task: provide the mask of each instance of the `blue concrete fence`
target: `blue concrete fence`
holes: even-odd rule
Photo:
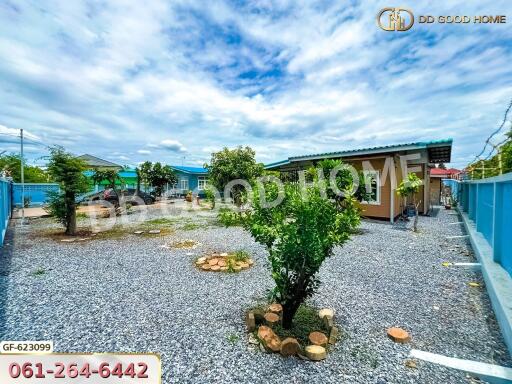
[[[43,205],[48,199],[48,191],[59,191],[59,185],[51,183],[24,183],[24,195],[30,207],[34,207]],[[22,206],[22,183],[13,183],[13,193],[14,205],[18,207]]]
[[[485,239],[493,251],[493,260],[500,265],[512,276],[512,173],[481,180],[464,181],[460,183],[460,190],[458,191],[460,207],[463,212],[467,213],[468,218],[474,223],[476,229]]]
[[[465,228],[469,235],[472,247],[481,266],[481,270],[490,299],[505,341],[512,355],[512,173],[480,180],[464,181],[459,184],[458,195],[459,208]]]
[[[0,247],[3,243],[8,224],[8,222],[11,216],[12,208],[12,184],[10,181],[0,178]]]

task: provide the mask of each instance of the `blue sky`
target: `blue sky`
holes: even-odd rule
[[[410,31],[402,33],[385,32],[376,27],[375,16],[382,7],[396,5],[386,1],[166,1],[1,1],[0,7],[0,133],[12,133],[23,127],[32,139],[48,144],[58,144],[77,154],[89,153],[126,165],[148,160],[175,164],[202,165],[212,152],[225,146],[250,145],[256,150],[258,160],[266,163],[301,154],[452,137],[454,141],[453,166],[464,166],[479,152],[487,136],[500,124],[505,108],[512,95],[512,3],[508,1],[445,1],[441,2],[415,1],[411,7],[415,15],[507,15],[508,25],[414,25]],[[27,155],[33,162],[46,153],[42,145],[27,145]],[[9,136],[0,135],[0,150],[15,151],[19,149]]]

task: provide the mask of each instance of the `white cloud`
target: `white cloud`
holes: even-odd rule
[[[170,139],[165,139],[160,142],[160,146],[165,149],[175,152],[185,152],[186,148],[179,141]]]
[[[198,164],[207,153],[225,146],[251,145],[263,161],[279,160],[290,155],[447,137],[455,138],[454,159],[461,166],[496,126],[511,92],[512,66],[511,30],[506,26],[415,25],[412,30],[399,36],[381,31],[375,24],[375,16],[380,7],[373,2],[363,1],[351,4],[329,2],[320,6],[309,1],[260,1],[236,5],[220,0],[204,5],[199,3],[155,1],[148,4],[135,2],[127,6],[114,2],[91,5],[88,1],[58,1],[37,7],[25,2],[16,6],[20,12],[5,7],[0,14],[0,55],[5,59],[0,62],[0,125],[25,128],[44,143],[65,145],[72,152],[111,153],[117,149],[121,137],[125,152],[148,156],[157,153],[159,161],[181,164],[184,153],[188,162]],[[414,13],[505,13],[512,11],[511,2],[486,0],[473,4],[461,0],[444,2],[433,9],[430,1],[415,1]]]

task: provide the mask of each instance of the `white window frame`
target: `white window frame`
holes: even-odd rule
[[[207,185],[207,177],[205,176],[198,176],[198,190],[201,191],[205,189]]]
[[[180,181],[180,189],[183,191],[187,191],[188,193],[189,187],[189,182],[188,178],[181,178]]]
[[[370,205],[381,205],[381,188],[380,171],[376,170],[367,170],[362,172],[365,178],[365,183],[366,179],[369,175],[373,175],[375,178],[377,186],[376,191],[376,200],[372,201],[364,201],[360,202],[363,204]],[[365,186],[364,186],[366,189],[366,183]]]

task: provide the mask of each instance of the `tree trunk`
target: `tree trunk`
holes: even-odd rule
[[[300,303],[294,302],[290,303],[286,303],[282,304],[283,310],[282,321],[282,325],[284,329],[291,329],[293,323],[293,319],[300,305]]]
[[[74,193],[67,192],[65,197],[66,201],[67,219],[68,218],[66,225],[66,230],[65,234],[68,235],[72,235],[72,236],[76,235],[76,210],[75,197]]]
[[[140,184],[141,186],[140,177],[140,172],[138,168],[136,168],[137,181],[136,192],[136,196],[140,196]]]
[[[415,205],[415,216],[414,220],[413,227],[414,232],[417,232],[417,227],[419,214],[418,213],[419,206],[421,202],[421,201],[416,204]]]

